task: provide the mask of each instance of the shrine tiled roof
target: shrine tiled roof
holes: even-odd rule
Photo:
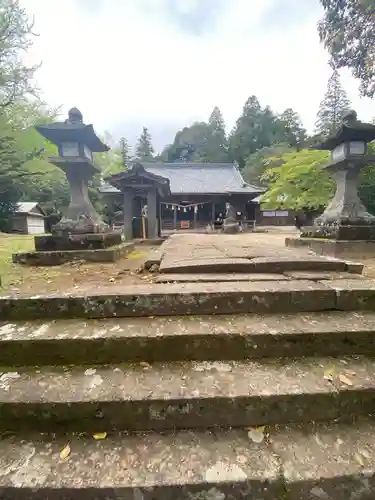
[[[255,196],[265,190],[258,186],[251,185],[245,182],[237,166],[231,163],[155,163],[141,162],[143,167],[150,173],[163,177],[168,178],[170,182],[170,187],[172,195],[185,194],[247,194]],[[118,191],[115,187],[107,184],[101,188],[101,193],[114,193]]]

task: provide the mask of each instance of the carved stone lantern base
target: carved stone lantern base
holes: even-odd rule
[[[357,187],[357,181],[359,174],[364,162],[368,163],[373,158],[367,157],[327,165],[326,169],[331,171],[335,178],[336,182],[336,191],[333,198],[322,215],[315,219],[313,227],[306,229],[302,232],[301,237],[333,239],[334,240],[347,241],[362,240],[375,241],[375,217],[368,212],[358,196]]]

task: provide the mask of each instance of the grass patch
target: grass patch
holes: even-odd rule
[[[34,250],[34,237],[30,235],[14,235],[0,234],[0,276],[2,280],[2,286],[6,287],[9,282],[12,278],[13,270],[17,267],[12,264],[12,254],[16,253],[27,252]]]

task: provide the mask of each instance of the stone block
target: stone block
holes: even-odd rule
[[[0,495],[3,500],[76,500],[80,499],[103,500],[205,500],[243,499],[278,500],[283,498],[284,488],[277,456],[264,445],[253,444],[243,430],[189,431],[168,433],[149,433],[141,435],[111,434],[104,440],[96,441],[90,436],[64,435],[60,434],[52,438],[46,435],[26,437],[10,436],[3,437],[0,459]],[[65,460],[59,458],[59,454],[69,441],[72,454]]]
[[[289,279],[282,274],[260,273],[225,273],[187,274],[166,274],[161,274],[154,280],[158,283],[178,282],[182,283],[187,282],[217,282],[240,281],[284,281]]]
[[[346,272],[324,271],[290,271],[283,273],[288,277],[294,279],[298,279],[318,281],[330,280],[347,279],[363,279],[361,275],[351,272]]]
[[[163,252],[162,248],[158,248],[158,249],[151,251],[147,256],[143,265],[145,270],[149,270],[151,267],[155,265],[160,266],[163,256]]]
[[[375,242],[375,226],[374,222],[369,224],[342,224],[314,226],[302,232],[301,236],[309,238],[323,238],[338,241],[371,241]]]
[[[271,430],[272,442],[272,450],[279,456],[283,475],[285,482],[285,497],[289,500],[346,500],[350,499],[365,500],[370,500],[375,497],[375,426],[373,420],[360,418],[354,424],[338,423],[311,424],[307,426],[299,427],[290,426],[280,427],[274,434]]]
[[[278,255],[280,256],[255,257],[250,259],[242,258],[232,258],[220,257],[187,259],[181,260],[164,257],[159,268],[161,273],[185,274],[190,273],[198,274],[205,273],[264,273],[281,274],[287,271],[346,271],[345,262],[337,259],[329,259],[318,256],[295,257]]]
[[[71,262],[81,261],[90,262],[113,262],[125,256],[133,250],[134,246],[134,242],[128,242],[115,246],[92,250],[76,250],[32,252],[13,254],[12,259],[13,263],[30,266],[56,266]]]
[[[359,279],[344,279],[340,280],[324,281],[324,283],[335,291],[337,296],[336,305],[336,309],[341,310],[356,310],[360,311],[365,310],[375,311],[375,281],[367,279],[357,280]]]
[[[37,319],[41,317],[58,318],[91,318],[152,316],[196,314],[278,313],[331,310],[335,308],[336,300],[335,291],[324,284],[301,280],[289,281],[243,282],[150,284],[117,288],[115,286],[107,287],[89,295],[60,295],[56,294],[33,297],[12,296],[8,297],[0,297],[0,318],[5,319]]]
[[[375,255],[375,241],[345,241],[331,240],[320,238],[297,237],[295,238],[289,237],[284,241],[287,247],[297,248],[306,247],[312,250],[319,255],[335,256],[338,257],[342,256],[355,257]]]
[[[278,257],[260,257],[252,259],[251,261],[254,266],[254,272],[265,273],[265,272],[278,273],[283,273],[289,271],[332,271],[341,272],[346,270],[344,261],[333,259],[325,259],[319,256],[308,256],[304,257],[300,256],[296,257],[276,256]]]
[[[36,251],[44,252],[45,251],[59,251],[82,250],[89,250],[102,249],[121,244],[122,240],[122,233],[118,232],[113,232],[111,233],[74,234],[71,234],[62,236],[54,235],[36,236],[34,239]]]
[[[161,263],[160,268],[160,273],[184,273],[182,274],[191,273],[223,273],[246,272],[254,272],[254,266],[250,260],[243,258],[237,258],[213,257],[211,258],[205,258],[174,260],[164,258]]]
[[[62,428],[76,432],[136,431],[220,427],[244,427],[298,422],[323,421],[333,420],[344,415],[367,415],[375,411],[375,360],[349,360],[344,368],[340,360],[306,358],[298,360],[196,362],[152,364],[98,366],[94,368],[80,367],[66,367],[62,370],[45,367],[42,372],[34,368],[22,369],[15,377],[13,368],[10,376],[2,375],[0,391],[1,408],[0,419],[0,430],[54,432]],[[340,381],[339,377],[343,373],[353,381],[351,386]],[[332,381],[323,378],[327,368],[335,374]]]
[[[218,361],[269,358],[315,356],[341,356],[357,354],[373,355],[375,313],[367,312],[328,311],[323,313],[313,313],[261,315],[177,316],[172,319],[168,317],[142,318],[111,318],[99,320],[73,320],[0,323],[0,366],[8,366],[10,359],[13,366],[93,365],[117,363],[183,361]]]

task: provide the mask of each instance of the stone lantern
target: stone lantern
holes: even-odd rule
[[[59,157],[49,157],[49,161],[65,172],[69,184],[71,199],[68,207],[64,212],[61,220],[53,229],[53,233],[62,235],[69,233],[82,234],[107,232],[108,228],[97,213],[90,201],[88,194],[88,183],[98,171],[93,163],[93,152],[107,152],[110,148],[102,143],[95,133],[92,125],[85,125],[80,111],[76,108],[72,108],[68,114],[68,118],[65,122],[61,122],[35,127],[40,134],[58,147]]]
[[[109,147],[103,144],[95,132],[92,125],[85,125],[80,111],[76,107],[69,110],[68,119],[64,121],[36,127],[39,133],[48,140],[57,145],[59,156],[49,158],[49,162],[60,168],[65,174],[69,184],[70,192],[70,204],[63,212],[63,216],[59,223],[52,227],[52,235],[34,237],[36,252],[31,252],[24,254],[17,254],[12,257],[14,262],[30,265],[55,265],[76,260],[82,260],[100,262],[113,261],[123,256],[132,248],[132,244],[123,245],[121,233],[112,232],[96,211],[89,198],[88,189],[89,182],[98,171],[93,162],[93,153],[109,151]]]
[[[334,176],[336,183],[336,193],[322,215],[316,218],[312,227],[304,230],[298,244],[292,239],[287,239],[286,244],[290,246],[309,246],[314,249],[318,249],[322,253],[339,253],[337,246],[332,246],[332,242],[341,242],[341,249],[351,251],[351,247],[355,246],[359,248],[358,242],[375,242],[375,217],[368,212],[358,196],[357,183],[361,169],[368,164],[375,163],[375,156],[368,154],[368,143],[375,139],[375,125],[363,123],[357,119],[356,111],[349,111],[344,115],[342,124],[334,133],[315,149],[331,151],[331,161],[323,167]],[[329,240],[325,246],[323,240]]]

